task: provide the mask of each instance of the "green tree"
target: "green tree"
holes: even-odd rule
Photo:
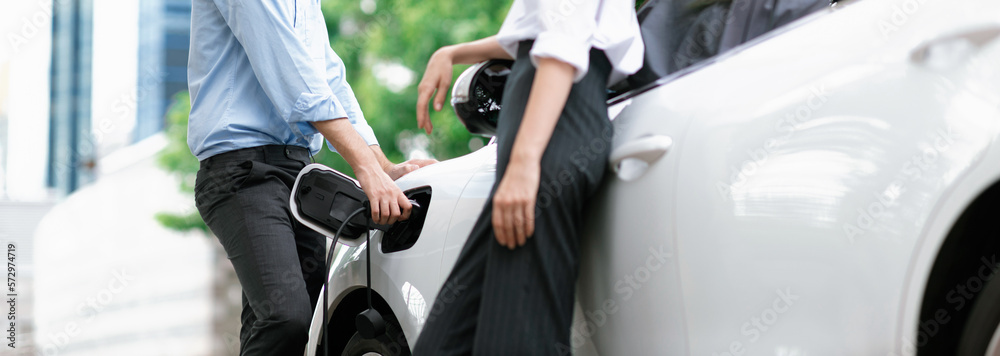
[[[333,48],[342,59],[347,69],[347,76],[369,124],[373,128],[383,150],[392,161],[399,162],[406,158],[400,147],[404,139],[425,135],[416,126],[415,114],[416,100],[416,86],[431,54],[442,46],[490,36],[497,32],[512,1],[473,0],[463,1],[419,0],[325,0],[322,4]],[[181,177],[181,189],[192,194],[198,162],[188,149],[186,138],[190,99],[186,91],[177,94],[166,115],[166,133],[169,143],[159,156],[161,167]],[[428,152],[434,157],[442,160],[469,153],[470,140],[480,140],[471,136],[448,108],[431,114],[435,129],[429,140]],[[162,224],[172,229],[209,231],[197,212],[180,213],[160,212],[156,217]],[[339,155],[324,149],[316,157],[316,161],[351,175],[353,171]],[[456,75],[466,68],[462,66],[455,69]],[[403,81],[409,72],[412,76],[409,81]]]
[[[415,111],[417,94],[416,87],[430,57],[436,49],[446,45],[469,41],[493,35],[498,31],[512,1],[474,0],[469,1],[413,0],[329,0],[322,3],[333,48],[345,63],[349,82],[352,86],[369,123],[379,139],[383,150],[391,160],[398,162],[405,158],[396,140],[423,134],[416,126]],[[429,152],[438,159],[452,158],[469,152],[469,141],[474,139],[448,108],[430,115],[436,127],[430,139]],[[388,73],[378,70],[387,66],[402,66],[413,73],[412,81],[404,88],[390,88],[383,84]],[[338,155],[325,151],[317,160],[339,170],[351,173],[350,167]],[[460,65],[455,70],[456,75],[466,68]]]
[[[188,93],[184,91],[175,95],[173,102],[168,109],[165,118],[165,133],[168,142],[165,148],[158,154],[158,162],[164,169],[177,175],[180,179],[180,190],[193,196],[195,178],[199,165],[198,160],[191,153],[187,143],[187,126],[190,109],[190,99]],[[169,228],[181,231],[198,230],[208,233],[208,228],[197,211],[184,213],[164,212],[157,213],[155,217],[161,224]]]

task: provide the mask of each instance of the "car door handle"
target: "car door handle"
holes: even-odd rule
[[[955,63],[949,63],[964,57],[955,55],[956,51],[964,51],[969,54],[980,49],[989,43],[1000,38],[1000,26],[994,25],[989,25],[939,37],[924,43],[911,51],[910,57],[912,62],[919,64],[925,64],[941,66],[946,65],[952,65]],[[936,63],[942,61],[937,58],[944,59],[943,63]]]
[[[609,163],[616,173],[621,173],[621,169],[622,163],[628,159],[635,159],[643,162],[647,165],[651,165],[661,158],[669,149],[672,145],[673,141],[669,136],[661,135],[647,135],[627,142],[614,149],[610,154]]]

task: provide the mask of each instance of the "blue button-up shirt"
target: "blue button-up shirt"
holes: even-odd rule
[[[367,123],[351,88],[347,82],[343,63],[329,45],[328,33],[318,0],[192,0],[191,45],[188,66],[188,80],[192,106],[189,120],[188,143],[193,154],[200,160],[228,151],[264,145],[295,145],[309,148],[314,155],[321,149],[323,138],[309,122],[346,118],[369,145],[377,144],[373,131]]]

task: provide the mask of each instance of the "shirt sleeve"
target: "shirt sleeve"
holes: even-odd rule
[[[295,127],[303,128],[310,125],[297,125],[297,123],[319,121],[349,117],[348,112],[338,97],[334,95],[329,84],[323,80],[326,76],[310,57],[307,47],[296,33],[296,26],[307,26],[305,19],[296,16],[297,8],[294,0],[214,0],[230,29],[245,51],[259,83],[281,117]]]
[[[532,62],[537,66],[537,59],[543,57],[553,58],[572,65],[576,70],[574,82],[581,80],[587,73],[589,66],[589,55],[591,47],[591,40],[597,28],[598,1],[529,0],[524,0],[526,9],[534,9],[540,29],[530,52]]]
[[[377,139],[372,129],[368,124],[352,89],[346,79],[346,70],[342,60],[333,50],[331,46],[327,45],[325,50],[326,52],[326,77],[328,85],[332,92],[344,109],[347,114],[347,118],[355,130],[365,141],[369,145],[379,145]],[[328,148],[336,153],[336,149],[328,142]]]

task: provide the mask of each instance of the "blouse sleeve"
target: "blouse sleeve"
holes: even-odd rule
[[[599,1],[589,0],[523,0],[528,11],[536,14],[535,18],[540,28],[530,54],[533,63],[537,66],[537,59],[543,57],[556,59],[571,65],[576,69],[574,82],[578,82],[586,75],[589,65],[589,55],[592,39],[596,31]]]

